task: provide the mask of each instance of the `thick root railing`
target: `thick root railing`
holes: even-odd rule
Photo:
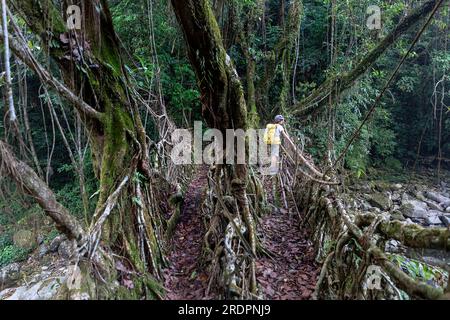
[[[314,298],[319,299],[404,299],[406,295],[410,299],[449,299],[449,285],[445,288],[435,287],[413,278],[405,272],[389,259],[388,254],[384,252],[385,244],[388,240],[394,239],[411,248],[448,250],[450,243],[450,230],[443,228],[426,228],[397,221],[389,221],[388,215],[366,213],[348,212],[342,196],[343,188],[326,186],[304,178],[299,178],[297,184],[295,196],[303,214],[303,224],[312,229],[312,237],[317,253],[317,260],[323,264],[315,292]],[[373,286],[374,275],[373,270],[377,271],[378,283]]]

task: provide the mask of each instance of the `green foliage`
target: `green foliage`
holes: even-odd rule
[[[437,287],[443,287],[446,285],[445,278],[449,276],[445,271],[436,267],[431,266],[416,260],[412,259],[396,254],[391,254],[387,257],[406,273],[413,278],[417,280],[425,282],[430,285],[433,285]]]
[[[3,231],[0,235],[0,250],[2,250],[4,248],[13,244],[13,236],[12,232],[8,230],[9,231]]]
[[[60,234],[58,230],[55,228],[54,228],[45,236],[44,243],[48,244]]]
[[[78,176],[76,171],[72,164],[64,163],[57,168],[58,173],[66,173],[71,177],[70,180],[65,182],[56,193],[57,199],[71,212],[78,218],[82,218],[84,210],[82,201],[81,200],[81,191]],[[92,213],[95,211],[96,199],[95,197],[91,197],[98,189],[98,183],[93,174],[92,160],[88,152],[87,156],[83,162],[85,175],[85,190],[89,199],[90,197],[88,212]]]
[[[19,247],[12,245],[8,245],[2,248],[0,246],[0,267],[16,262],[22,261],[26,259],[29,253],[29,251]]]
[[[112,1],[111,8],[115,28],[134,61],[126,61],[127,68],[135,85],[146,98],[150,89],[152,93],[161,92],[163,101],[171,117],[180,125],[187,126],[186,120],[191,121],[201,119],[199,95],[194,73],[185,55],[184,42],[174,21],[173,12],[166,2],[161,0],[153,1],[151,5],[147,0],[127,0],[123,1]],[[155,132],[152,138],[157,139]],[[248,6],[253,1],[247,1]]]

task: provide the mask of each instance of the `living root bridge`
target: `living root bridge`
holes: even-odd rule
[[[313,231],[313,240],[317,253],[317,260],[321,261],[323,265],[315,293],[315,298],[338,299],[391,299],[400,298],[400,290],[404,291],[411,299],[449,299],[449,285],[445,291],[441,288],[436,288],[412,278],[390,260],[382,248],[388,239],[395,239],[412,248],[431,248],[443,250],[447,250],[449,243],[449,231],[445,229],[426,229],[422,227],[389,220],[383,215],[365,214],[347,211],[345,202],[340,195],[344,194],[343,188],[320,185],[304,178],[299,184],[302,188],[298,187],[296,195],[299,205],[305,212],[303,223],[309,224]],[[368,266],[377,266],[381,268],[382,290],[367,290]]]

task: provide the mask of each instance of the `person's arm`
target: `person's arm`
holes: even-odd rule
[[[290,138],[290,137],[285,128],[285,127],[282,126],[281,129],[282,127],[281,133],[285,138],[291,141],[292,141]]]

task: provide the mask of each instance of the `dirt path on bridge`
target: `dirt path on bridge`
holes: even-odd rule
[[[208,276],[203,270],[199,270],[198,262],[201,254],[203,239],[205,232],[204,226],[201,217],[200,205],[202,200],[202,195],[207,183],[207,167],[201,167],[195,175],[188,188],[183,204],[179,222],[177,226],[171,243],[172,249],[168,259],[171,264],[164,272],[165,286],[168,291],[166,295],[166,300],[192,300],[209,299],[205,295],[206,288],[208,284]]]
[[[313,246],[309,239],[308,231],[300,229],[300,222],[297,213],[291,213],[287,210],[273,208],[272,213],[264,216],[260,221],[258,229],[258,235],[265,249],[273,255],[272,259],[266,256],[261,257],[256,261],[257,271],[257,278],[263,291],[265,299],[282,300],[305,300],[310,299],[315,287],[318,276],[320,272],[320,268],[315,262],[315,254]],[[268,196],[268,201],[273,204],[272,185],[272,181],[267,181],[264,186]]]
[[[266,256],[261,256],[256,260],[258,284],[262,292],[263,299],[288,300],[294,300],[309,299],[313,292],[320,269],[314,261],[314,249],[308,239],[308,234],[306,230],[300,230],[299,217],[295,214],[291,214],[286,210],[278,210],[274,208],[271,214],[267,214],[260,219],[257,232],[265,249],[271,253],[273,259]],[[190,300],[213,299],[217,297],[205,296],[209,276],[198,265],[202,249],[203,238],[205,231],[201,216],[200,206],[207,182],[207,167],[201,167],[195,175],[188,188],[182,208],[182,213],[171,243],[172,249],[168,257],[171,265],[164,270],[164,284],[167,290],[166,299],[171,300]],[[271,181],[264,184],[268,194],[268,203],[273,203]]]

